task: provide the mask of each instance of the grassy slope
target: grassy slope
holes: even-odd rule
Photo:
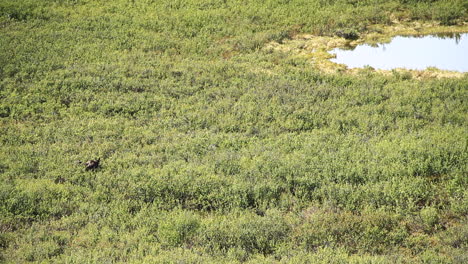
[[[327,76],[311,69],[307,60],[260,49],[269,41],[280,41],[297,33],[333,34],[340,30],[362,31],[372,23],[392,23],[390,18],[438,20],[446,24],[467,21],[467,1],[323,1],[287,0],[267,1],[91,1],[1,0],[0,5],[0,244],[2,261],[105,262],[123,261],[154,262],[185,260],[189,262],[321,262],[336,261],[359,262],[466,262],[467,235],[467,96],[468,78],[418,81],[401,76],[383,77],[371,72],[356,76]],[[75,161],[102,156],[103,166],[98,172],[87,172]]]

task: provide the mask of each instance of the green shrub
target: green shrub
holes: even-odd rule
[[[430,207],[425,207],[427,208],[423,208],[420,212],[420,216],[422,220],[424,225],[430,230],[436,226],[439,222],[439,214],[436,208]]]
[[[190,212],[182,211],[173,211],[162,218],[158,226],[158,234],[157,236],[160,242],[164,245],[172,247],[176,247],[190,242],[192,238],[197,232],[200,225],[200,221],[197,216]]]
[[[280,216],[277,211],[268,211],[264,217],[248,212],[238,212],[243,214],[231,214],[226,216],[218,217],[205,222],[200,232],[202,245],[212,253],[218,253],[227,254],[240,259],[244,259],[253,254],[261,254],[266,255],[274,253],[279,244],[285,240],[289,230],[289,226]]]
[[[28,181],[28,183],[19,184],[15,187],[7,185],[3,185],[1,189],[2,193],[0,198],[2,202],[1,211],[2,211],[3,221],[7,221],[9,219],[21,222],[26,221],[45,220],[51,218],[59,218],[71,214],[76,207],[76,201],[72,192],[65,186],[55,184],[47,180],[39,180],[35,181]]]

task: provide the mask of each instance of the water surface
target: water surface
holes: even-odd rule
[[[356,46],[354,49],[335,49],[330,52],[336,54],[336,58],[331,60],[334,62],[344,64],[351,68],[361,68],[365,66],[370,66],[376,69],[381,69],[388,70],[396,68],[402,68],[423,70],[429,67],[435,67],[439,69],[463,72],[468,72],[468,32],[461,34],[444,34],[420,36],[397,36],[389,43],[371,46],[366,44]]]

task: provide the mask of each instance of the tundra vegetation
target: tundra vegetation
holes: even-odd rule
[[[377,24],[390,26],[399,21],[431,22],[443,26],[464,25],[468,20],[468,2],[464,0],[140,0],[0,0],[0,262],[83,263],[331,263],[467,263],[468,227],[467,223],[468,201],[467,73],[460,78],[416,78],[396,71],[386,76],[367,68],[356,74],[329,74],[312,67],[309,58],[288,51],[263,48],[269,43],[283,43],[299,34],[356,38]],[[88,170],[76,161],[100,158],[99,168]]]

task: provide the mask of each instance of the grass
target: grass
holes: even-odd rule
[[[349,263],[466,263],[467,232],[467,96],[468,78],[415,79],[403,73],[384,75],[368,69],[355,74],[327,74],[311,66],[309,58],[266,48],[273,42],[283,45],[301,34],[328,37],[350,32],[362,35],[375,25],[396,26],[395,20],[460,26],[467,22],[466,1],[359,1],[347,0],[325,1],[170,1],[26,0],[18,1],[2,0],[0,6],[0,248],[1,262],[103,263],[126,262],[143,263]],[[101,157],[100,169],[88,171],[77,162]]]

